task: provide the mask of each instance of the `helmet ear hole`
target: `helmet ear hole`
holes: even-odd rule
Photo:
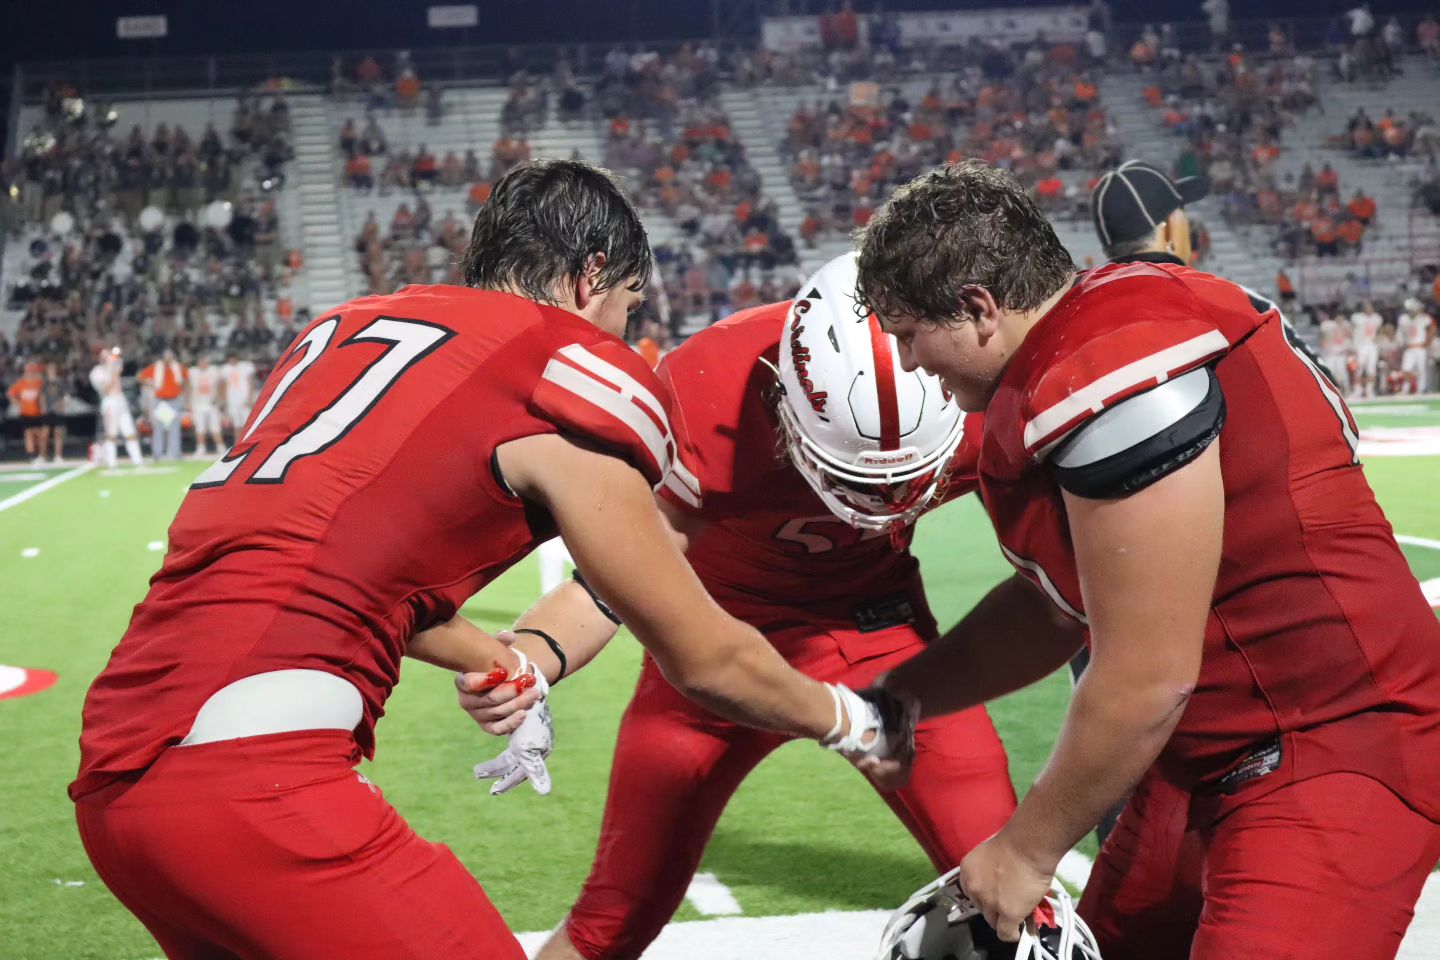
[[[832,325],[828,330],[828,338],[832,347],[837,354],[841,352],[835,327]]]

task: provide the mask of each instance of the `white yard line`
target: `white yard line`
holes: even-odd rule
[[[695,874],[686,892],[685,896],[699,913],[710,916],[726,916],[741,915],[743,911],[729,888],[722,884],[713,873],[700,872]]]
[[[1404,535],[1396,534],[1395,539],[1399,544],[1417,546],[1430,549],[1440,550],[1440,540]]]
[[[0,513],[29,500],[38,495],[79,476],[93,469],[93,465],[87,463],[46,480],[5,499],[0,501]]]

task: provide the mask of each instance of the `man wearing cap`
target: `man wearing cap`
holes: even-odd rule
[[[1184,207],[1205,197],[1209,190],[1208,180],[1200,175],[1173,180],[1154,166],[1139,160],[1130,160],[1102,177],[1093,191],[1091,205],[1096,231],[1108,259],[1112,262],[1145,261],[1189,266],[1191,254],[1191,226]]]
[[[1092,192],[1091,208],[1096,230],[1107,260],[1118,263],[1141,261],[1189,266],[1191,254],[1191,225],[1183,207],[1208,195],[1209,181],[1200,176],[1172,180],[1153,165],[1131,159],[1101,178]],[[1123,807],[1122,803],[1111,810],[1096,828],[1096,837],[1102,845],[1113,829]],[[1089,662],[1089,650],[1086,646],[1071,661],[1072,675],[1077,683]]]

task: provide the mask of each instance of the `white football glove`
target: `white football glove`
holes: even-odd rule
[[[853,761],[867,757],[883,760],[907,757],[913,752],[915,727],[918,717],[918,704],[908,704],[882,688],[872,687],[857,693],[842,684],[827,685],[835,701],[836,711],[836,724],[821,742],[827,748],[841,753]]]
[[[477,765],[472,770],[478,780],[494,779],[490,794],[498,797],[528,780],[537,793],[548,796],[552,784],[545,761],[553,749],[553,726],[548,703],[549,684],[539,670],[534,668],[520,651],[516,650],[522,662],[508,683],[529,671],[541,693],[541,698],[528,708],[524,719],[516,730],[509,735],[507,749],[491,760]]]

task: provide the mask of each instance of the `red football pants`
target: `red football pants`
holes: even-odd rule
[[[620,727],[600,839],[592,871],[565,924],[571,943],[589,960],[637,958],[670,919],[680,903],[723,809],[750,771],[788,738],[728,723],[685,699],[666,682],[656,665],[647,656],[636,692]],[[920,724],[916,736],[917,756],[909,786],[881,796],[924,848],[938,873],[949,869],[1006,822],[1017,805],[1004,750],[985,710],[979,708]],[[920,636],[905,626],[876,634],[818,632],[813,627],[769,638],[796,669],[814,678],[862,689],[878,674],[912,657],[924,647]]]
[[[1383,784],[1360,774],[1334,773],[1290,784],[1238,807],[1215,823],[1199,829],[1187,828],[1189,794],[1151,777],[1141,782],[1100,854],[1078,909],[1093,931],[1106,960],[1394,960],[1424,883],[1440,857],[1440,827],[1409,808]]]
[[[476,881],[447,848],[421,839],[371,785],[353,770],[360,755],[349,732],[305,731],[168,749],[139,779],[116,783],[78,801],[77,819],[87,854],[110,891],[148,928],[168,957],[186,960],[332,960],[336,958],[524,960],[523,951]]]

